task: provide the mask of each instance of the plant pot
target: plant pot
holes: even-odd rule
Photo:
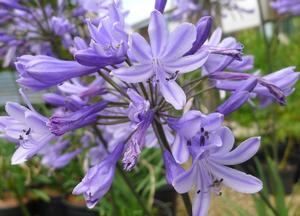
[[[65,216],[65,211],[64,207],[62,203],[62,198],[60,197],[52,197],[50,201],[48,202],[40,200],[31,201],[29,204],[29,208],[31,213],[35,216]]]
[[[22,214],[21,208],[19,206],[18,202],[16,200],[11,198],[11,199],[0,200],[0,215],[3,216],[21,216]]]
[[[155,206],[158,210],[160,216],[170,216],[175,215],[176,198],[176,194],[175,189],[168,185],[166,185],[156,190],[155,195],[154,204]]]
[[[99,215],[95,210],[91,210],[87,208],[84,201],[79,200],[79,199],[72,196],[69,196],[68,199],[63,200],[63,204],[65,212],[65,215],[63,216],[99,216]]]

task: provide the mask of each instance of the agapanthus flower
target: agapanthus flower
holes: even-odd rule
[[[1,133],[5,135],[5,137],[12,141],[13,139],[17,144],[17,149],[13,155],[11,160],[13,164],[19,164],[25,162],[37,153],[55,137],[49,130],[46,124],[47,122],[47,118],[28,108],[13,102],[8,102],[5,107],[5,109],[9,116],[1,116],[0,120],[1,128]]]
[[[155,9],[162,13],[164,12],[166,6],[167,0],[156,0],[155,3]]]
[[[116,164],[120,157],[122,153],[124,148],[124,144],[118,144],[115,148],[105,159],[98,164],[90,168],[80,183],[74,188],[73,193],[76,195],[83,194],[85,199],[87,203],[87,208],[93,208],[99,201],[109,190],[113,180],[116,168]]]
[[[202,5],[200,4],[195,3],[193,0],[176,0],[175,3],[176,7],[175,11],[172,12],[172,18],[176,20],[181,19],[186,20],[190,14],[197,12],[200,12],[201,8],[202,10]]]
[[[143,98],[138,93],[131,89],[130,88],[127,92],[131,100],[128,110],[128,116],[131,121],[132,127],[135,130],[127,145],[122,162],[123,162],[125,170],[131,170],[135,165],[141,152],[141,149],[145,146],[146,136],[147,131],[151,124],[153,120],[154,116],[154,112],[150,108],[150,103]]]
[[[70,142],[69,140],[59,140],[54,144],[49,144],[44,147],[39,153],[39,154],[43,155],[42,160],[43,161],[41,161],[43,165],[53,169],[60,169],[64,167],[68,164],[69,164],[72,159],[82,152],[82,150],[78,149],[64,153],[62,152],[69,146]]]
[[[18,71],[20,78],[16,81],[22,86],[34,90],[39,90],[47,88],[61,83],[72,78],[89,74],[96,72],[98,68],[92,67],[84,66],[75,61],[67,61],[56,59],[57,58],[42,55],[34,56],[29,55],[25,55],[18,58],[17,62],[15,64]]]
[[[99,112],[103,110],[106,107],[107,103],[106,101],[102,101],[91,105],[85,106],[78,110],[74,112],[65,113],[62,115],[54,115],[48,120],[47,125],[52,133],[58,136],[60,136],[66,133],[66,132],[74,130],[85,126],[94,123],[98,120],[97,116]]]
[[[206,61],[208,54],[206,51],[200,52],[194,55],[182,56],[192,48],[193,44],[196,39],[196,29],[194,25],[186,23],[179,25],[169,36],[168,33],[167,26],[163,16],[160,12],[156,10],[152,12],[148,29],[151,47],[142,36],[136,33],[131,35],[131,43],[129,53],[128,53],[134,64],[129,67],[123,67],[112,71],[113,75],[126,82],[133,83],[143,82],[152,79],[159,87],[161,93],[167,102],[171,103],[175,109],[182,109],[186,102],[186,97],[184,92],[181,87],[177,84],[176,79],[178,75],[192,71],[202,66]]]
[[[206,62],[203,67],[203,75],[216,72],[218,71],[222,71],[226,69],[234,71],[245,71],[253,68],[253,56],[242,56],[243,46],[232,37],[228,37],[222,40],[222,32],[221,28],[217,28],[212,34],[209,40],[204,45],[201,49],[206,49],[210,51],[210,54]]]
[[[219,113],[212,113],[208,115],[204,115],[199,111],[193,110],[187,112],[179,119],[174,119],[170,118],[168,121],[169,125],[172,129],[176,131],[176,135],[173,142],[171,146],[173,156],[177,163],[183,163],[187,161],[190,155],[189,153],[188,146],[190,142],[191,138],[193,138],[203,127],[206,131],[210,131],[214,125],[220,125],[223,120],[223,115]],[[212,135],[210,138],[215,139]]]
[[[223,114],[223,115],[227,115],[236,110],[239,108],[250,99],[251,95],[252,92],[257,85],[258,81],[256,77],[250,77],[250,78],[242,82],[240,87],[236,89],[228,99],[216,109],[216,111]]]
[[[222,126],[218,120],[214,125],[211,120],[204,117],[202,121],[212,122],[208,127],[201,127],[200,131],[189,141],[189,150],[193,160],[191,168],[184,172],[169,155],[168,160],[165,159],[169,177],[168,175],[167,177],[178,193],[187,193],[194,185],[197,192],[194,199],[193,206],[193,216],[203,216],[207,215],[210,203],[211,193],[218,195],[222,194],[221,190],[223,185],[230,187],[238,192],[247,193],[256,193],[262,189],[262,182],[258,179],[252,176],[225,166],[240,164],[250,159],[258,151],[260,144],[260,137],[254,137],[247,140],[240,144],[236,149],[232,150],[234,143],[234,137],[230,129]],[[193,128],[191,124],[189,128]]]
[[[268,75],[262,76],[257,75],[253,74],[240,73],[236,72],[227,72],[215,73],[211,75],[211,78],[216,79],[216,83],[215,84],[216,88],[223,90],[230,91],[234,91],[240,87],[242,81],[247,79],[251,77],[256,77],[258,82],[257,86],[253,90],[254,96],[264,99],[264,104],[266,105],[273,101],[276,101],[283,106],[286,102],[286,97],[291,94],[294,90],[294,86],[299,78],[299,73],[294,71],[295,67],[288,67],[275,72]]]
[[[290,13],[294,15],[299,15],[300,13],[300,1],[298,0],[277,0],[272,2],[271,1],[271,6],[280,14],[285,14]]]
[[[89,20],[87,20],[87,23],[91,37],[90,47],[86,49],[78,50],[74,55],[76,60],[80,63],[84,65],[91,66],[103,67],[109,65],[117,64],[123,62],[128,48],[128,36],[125,30],[125,26],[123,14],[115,3],[109,6],[109,11],[108,15],[101,19],[98,25],[96,26]]]
[[[53,16],[50,21],[50,26],[55,34],[59,36],[63,36],[67,33],[70,33],[75,30],[74,29],[75,27],[66,19],[62,17],[57,17]]]

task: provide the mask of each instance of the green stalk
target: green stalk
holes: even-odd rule
[[[101,71],[99,71],[98,74],[113,87],[121,94],[127,98],[129,99],[129,97],[125,91],[121,88],[120,88],[118,84],[116,83],[108,76],[103,72]]]
[[[171,151],[169,145],[162,127],[160,122],[158,120],[154,120],[153,127],[157,137],[158,137],[160,143],[161,141],[163,145],[168,151]],[[192,214],[192,207],[190,199],[188,195],[188,193],[183,193],[185,194],[180,194],[184,202],[185,207],[189,216],[193,215]]]

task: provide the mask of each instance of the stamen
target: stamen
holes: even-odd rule
[[[177,78],[179,71],[174,72],[176,73],[167,73],[171,76],[165,79],[168,81],[173,80],[175,80]]]

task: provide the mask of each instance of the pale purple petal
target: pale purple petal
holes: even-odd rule
[[[156,10],[151,13],[150,24],[149,22],[148,32],[150,40],[152,51],[153,56],[156,57],[160,56],[163,51],[164,50],[167,43],[168,37],[168,32],[166,23],[163,16],[159,11]]]
[[[21,122],[24,122],[25,120],[25,112],[29,110],[26,107],[22,106],[17,103],[13,102],[7,102],[5,106],[5,109],[8,115]]]
[[[153,71],[152,66],[151,64],[147,65],[136,65],[129,67],[123,67],[112,71],[112,74],[122,80],[129,83],[134,83],[143,82],[149,79],[153,75]]]
[[[163,96],[168,103],[172,104],[175,109],[179,110],[183,109],[183,108],[186,103],[186,96],[184,92],[180,86],[174,81],[168,81],[160,80],[159,84],[160,88],[160,90]]]
[[[180,58],[175,61],[173,61],[165,62],[164,69],[165,67],[166,71],[177,71],[180,73],[186,73],[191,72],[203,66],[206,62],[208,58],[209,54],[207,51],[201,51],[201,52],[191,55]]]
[[[180,164],[184,163],[188,160],[189,156],[189,151],[187,146],[187,142],[185,138],[177,134],[175,137],[173,144],[172,142],[171,150],[173,155],[176,162]]]
[[[141,63],[151,63],[152,56],[151,49],[148,43],[141,35],[137,33],[133,33],[131,37],[131,45],[129,51],[128,51],[130,56],[131,56],[136,60]]]
[[[199,194],[196,193],[194,199],[192,209],[193,216],[207,216],[210,205],[211,198],[211,194],[210,191],[205,191],[201,192],[201,190]]]
[[[233,148],[235,140],[234,136],[230,129],[227,127],[223,127],[219,129],[218,128],[217,133],[220,137],[222,141],[223,142],[221,147],[218,149],[218,153],[220,154],[224,154],[227,153]]]
[[[174,178],[172,184],[175,190],[179,193],[185,193],[189,191],[196,182],[195,181],[197,177],[198,173],[198,170],[197,165],[193,165],[189,170],[179,175]]]
[[[228,153],[221,153],[217,152],[216,154],[211,155],[211,158],[214,162],[225,165],[233,165],[240,164],[248,160],[254,156],[257,152],[260,146],[260,137],[252,137],[254,138],[250,138],[243,142],[236,148],[232,151]]]
[[[175,29],[170,35],[167,46],[163,53],[163,59],[164,57],[166,61],[171,61],[175,59],[177,59],[181,57],[188,51],[192,48],[193,42],[195,41],[196,37],[196,30],[194,25],[188,23],[184,23],[175,28]]]
[[[253,176],[237,170],[227,167],[218,164],[211,161],[208,164],[213,175],[218,179],[223,179],[223,184],[233,189],[238,192],[245,193],[254,193],[259,192],[262,188],[262,183],[260,180]]]

